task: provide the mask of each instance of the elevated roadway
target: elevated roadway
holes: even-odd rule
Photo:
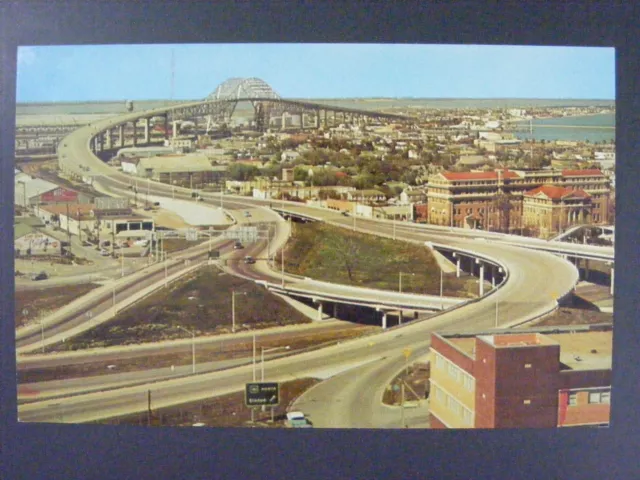
[[[497,259],[508,273],[507,281],[490,295],[428,319],[410,323],[383,333],[345,342],[321,350],[285,357],[268,362],[266,380],[283,381],[312,376],[332,377],[313,390],[319,410],[311,412],[313,420],[320,426],[322,422],[333,422],[332,427],[385,426],[386,415],[381,413],[378,394],[385,388],[390,377],[399,371],[404,364],[403,350],[409,347],[416,356],[428,352],[429,332],[436,330],[463,331],[522,323],[557,309],[558,300],[569,294],[578,280],[577,269],[567,261],[550,253],[501,243],[482,241],[419,228],[397,230],[393,224],[357,218],[357,229],[372,234],[390,236],[411,241],[445,243],[452,248],[459,248]],[[96,420],[124,414],[146,411],[147,384],[107,392],[93,393],[58,400],[54,407],[48,402],[34,402],[20,407],[20,420],[80,422]],[[154,408],[176,404],[242,390],[245,383],[252,380],[254,373],[250,365],[227,370],[154,383],[153,388]],[[90,136],[102,127],[97,125],[78,130],[65,139],[60,155],[65,157],[66,167],[100,176],[103,184],[128,184],[127,179],[104,164],[89,151]],[[297,210],[312,212],[332,223],[348,228],[352,228],[352,220],[335,213],[307,207],[287,205]],[[234,197],[233,202],[245,205],[268,205],[269,202]],[[172,190],[168,185],[153,184],[154,195],[166,195]],[[221,196],[203,195],[208,202],[222,201]],[[368,369],[366,375],[357,369]]]

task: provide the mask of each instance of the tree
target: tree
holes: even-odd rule
[[[355,276],[357,268],[359,264],[361,252],[361,243],[357,239],[350,236],[345,236],[338,234],[327,236],[324,243],[326,254],[324,258],[327,263],[334,265],[338,269],[343,269],[346,271],[348,278],[351,283],[355,283]]]
[[[498,230],[508,232],[510,227],[510,212],[513,208],[513,204],[511,202],[511,196],[504,193],[499,193],[493,200],[492,205],[498,213]]]
[[[260,173],[258,168],[252,165],[246,165],[238,163],[233,163],[235,164],[230,165],[228,171],[229,178],[233,180],[242,181],[247,181],[251,180],[256,177]]]

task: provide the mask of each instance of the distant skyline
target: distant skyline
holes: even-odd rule
[[[175,45],[117,45],[20,47],[18,51],[17,102],[113,101],[128,100],[187,100],[205,98],[221,83],[232,77],[258,77],[265,81],[283,98],[450,98],[473,99],[491,98],[536,99],[582,99],[615,100],[615,52],[614,48],[453,45],[353,44],[179,44]],[[172,83],[172,55],[174,68]]]

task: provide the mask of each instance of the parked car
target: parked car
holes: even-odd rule
[[[31,280],[33,281],[46,280],[48,277],[47,273],[43,271],[41,272],[36,274],[32,274],[31,276]]]
[[[138,240],[134,242],[134,246],[146,247],[148,245],[149,241],[145,239],[141,240]]]
[[[251,216],[250,212],[246,211],[244,213],[245,218],[246,217],[251,217]]]
[[[105,256],[109,256],[110,254],[109,250],[103,249],[100,251],[100,255]]]
[[[349,215],[348,211],[343,211],[341,212],[343,216],[349,216]]]
[[[236,241],[234,245],[234,249],[242,249],[244,248],[243,244],[239,241]]]
[[[256,263],[255,259],[251,256],[246,256],[244,260],[244,263],[247,264],[254,264]]]

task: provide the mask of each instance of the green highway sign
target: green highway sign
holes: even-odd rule
[[[257,382],[253,383],[247,383],[245,393],[245,403],[247,407],[262,406],[274,406],[279,404],[279,384],[275,382]]]

